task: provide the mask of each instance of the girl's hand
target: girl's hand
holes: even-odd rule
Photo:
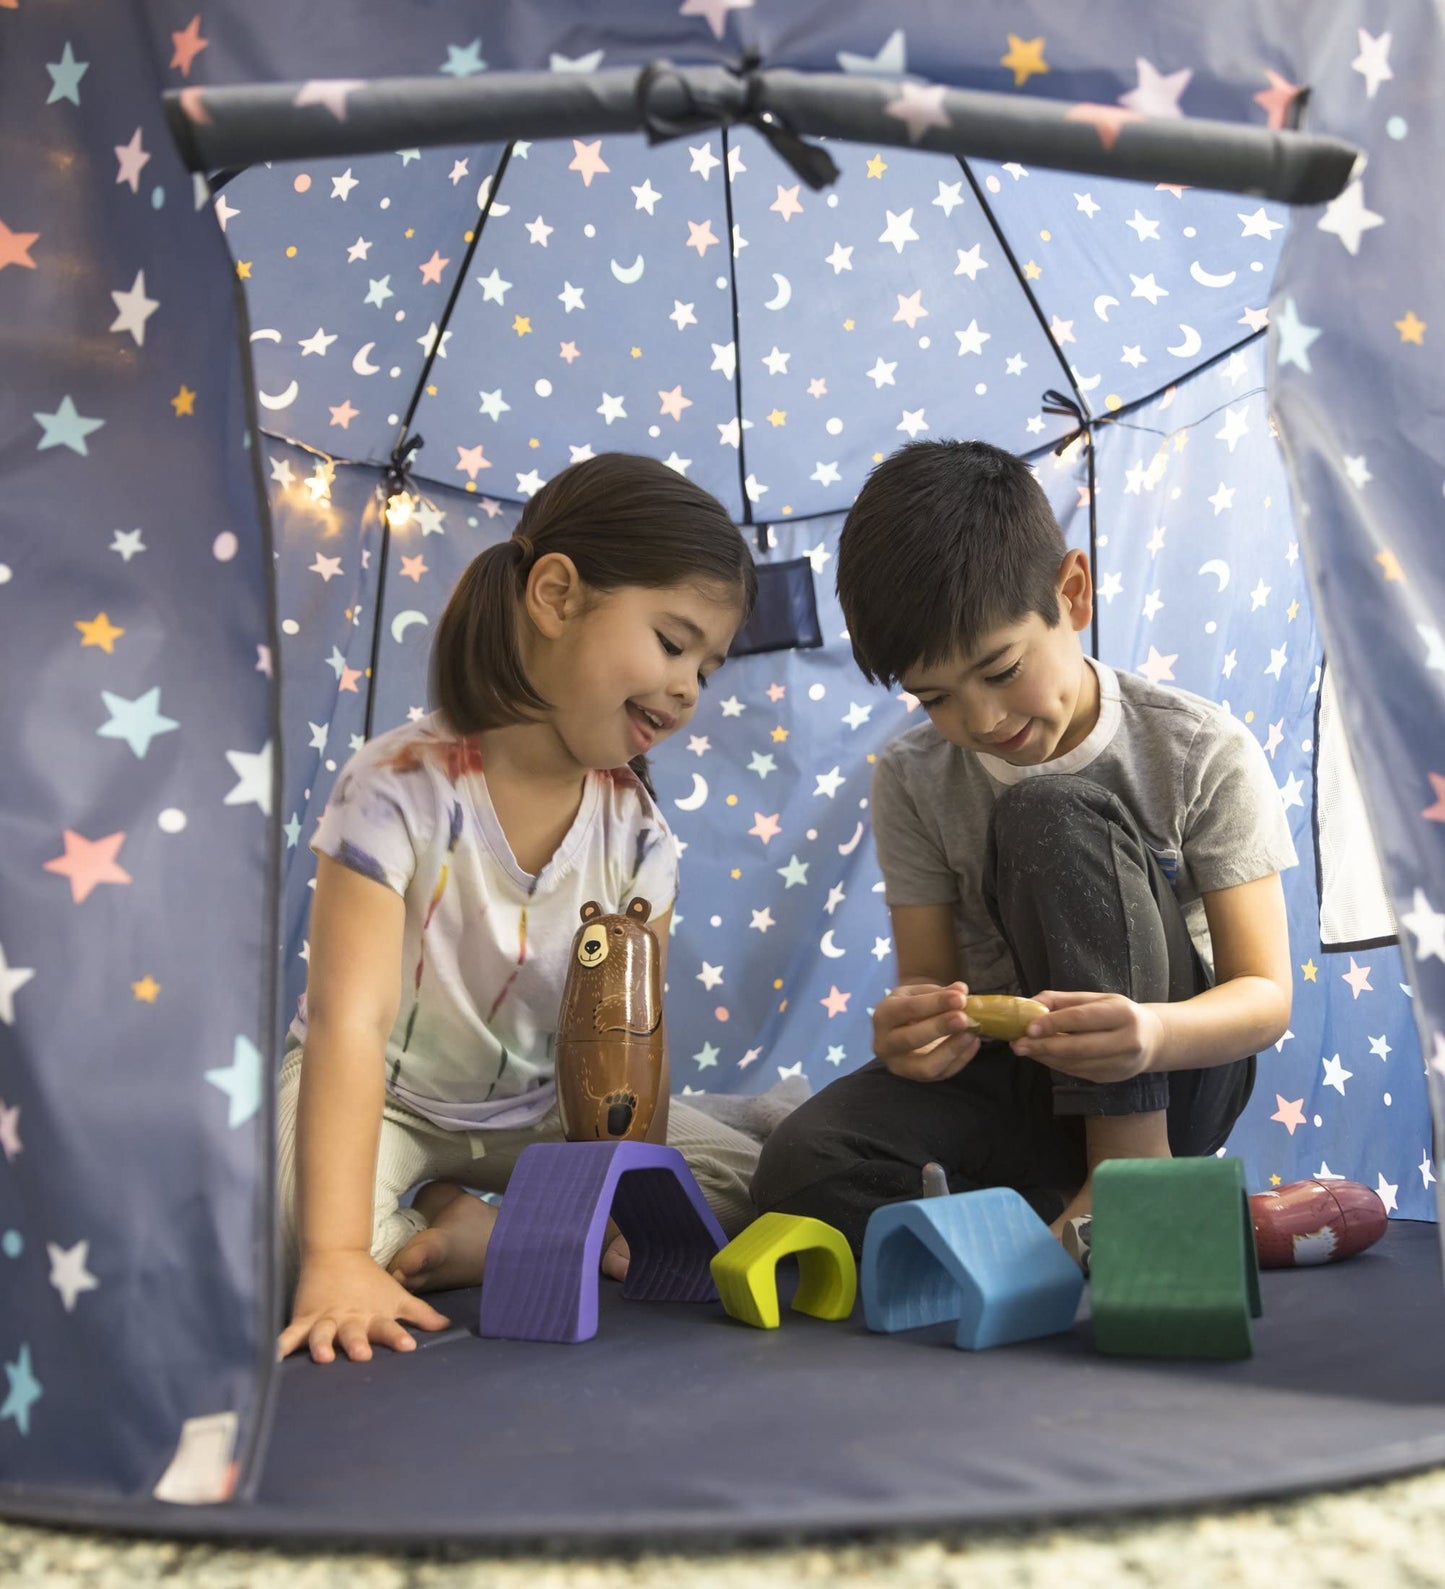
[[[1090,1081],[1105,1083],[1127,1080],[1152,1068],[1162,1048],[1163,1028],[1158,1014],[1151,1008],[1114,993],[1044,991],[1035,996],[1051,1013],[1030,1023],[1025,1036],[1010,1045],[1016,1054],[1032,1058],[1052,1069]]]
[[[908,1079],[925,1082],[946,1079],[964,1068],[976,1055],[979,1043],[964,1009],[968,989],[963,982],[955,982],[945,987],[934,984],[909,984],[893,989],[875,1008],[873,1018],[874,1052],[892,1073]]]
[[[426,1330],[446,1329],[451,1321],[387,1274],[367,1253],[347,1251],[319,1255],[305,1260],[300,1273],[291,1321],[278,1340],[278,1359],[306,1344],[315,1362],[333,1362],[337,1347],[353,1361],[370,1361],[373,1341],[399,1351],[415,1350],[416,1342],[399,1321],[404,1320]]]

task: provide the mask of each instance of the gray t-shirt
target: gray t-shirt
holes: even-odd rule
[[[951,745],[929,722],[907,731],[887,745],[875,771],[870,800],[875,841],[889,906],[952,903],[962,975],[976,993],[1018,992],[1012,958],[984,906],[981,877],[987,827],[994,802],[1005,787],[1028,777],[1078,773],[1100,784],[1121,799],[1174,887],[1194,943],[1208,966],[1213,960],[1202,894],[1245,883],[1295,865],[1297,858],[1278,790],[1261,747],[1247,728],[1216,703],[1089,660],[1099,678],[1100,716],[1089,736],[1070,752],[1044,764],[1023,767]]]

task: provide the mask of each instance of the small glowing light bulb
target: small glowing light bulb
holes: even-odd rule
[[[403,528],[410,520],[413,514],[415,503],[409,491],[401,490],[390,495],[386,500],[385,514],[388,525],[394,530]]]

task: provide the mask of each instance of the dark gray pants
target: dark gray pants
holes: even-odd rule
[[[932,1160],[944,1166],[953,1192],[1003,1185],[1017,1188],[1044,1219],[1056,1217],[1087,1175],[1082,1117],[1166,1111],[1170,1146],[1176,1156],[1209,1155],[1221,1147],[1253,1089],[1255,1056],[1207,1069],[1146,1074],[1121,1083],[1089,1083],[1015,1056],[1006,1043],[985,1042],[970,1065],[948,1080],[923,1084],[895,1076],[877,1059],[832,1083],[782,1122],[765,1144],[751,1190],[756,1208],[809,1215],[833,1224],[859,1252],[867,1219],[877,1205],[919,1196],[922,1164]],[[1011,949],[1022,991],[1116,991],[1142,1003],[1181,1002],[1211,985],[1168,881],[1121,801],[1097,784],[1068,774],[1026,778],[999,797],[991,820],[984,870],[985,895],[995,922]]]

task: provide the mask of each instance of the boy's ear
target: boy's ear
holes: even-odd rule
[[[1061,615],[1075,631],[1082,631],[1091,623],[1093,612],[1093,590],[1091,572],[1087,553],[1079,548],[1071,548],[1060,564],[1058,581]]]

